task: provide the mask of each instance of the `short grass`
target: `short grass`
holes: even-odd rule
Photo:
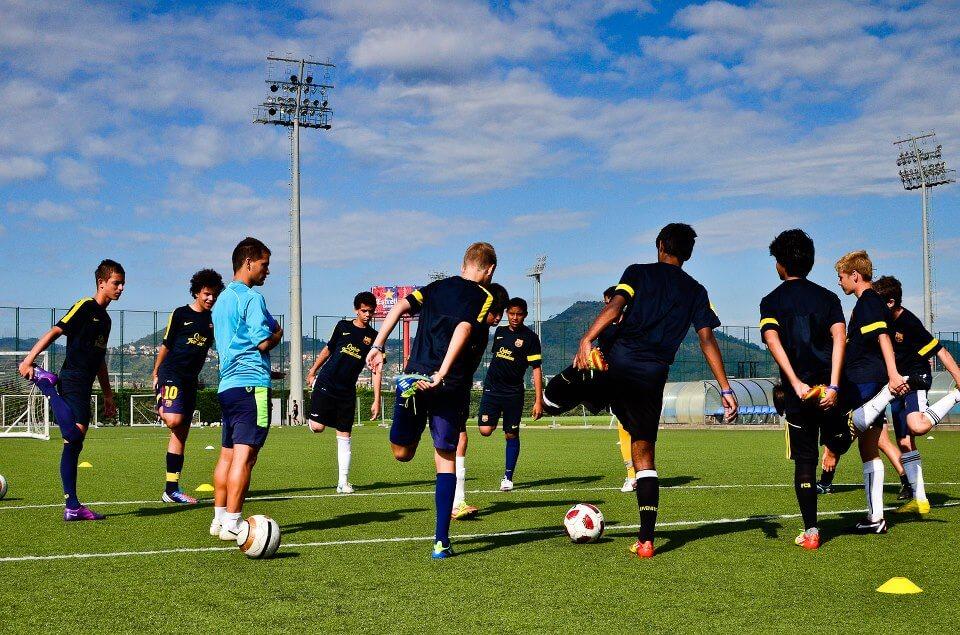
[[[257,467],[246,512],[269,514],[281,524],[284,542],[276,559],[255,562],[207,535],[212,507],[176,508],[158,503],[166,438],[160,429],[92,430],[82,457],[94,466],[81,471],[80,496],[110,516],[101,523],[64,524],[59,518],[58,441],[0,440],[0,470],[10,481],[10,492],[0,504],[0,631],[197,632],[712,632],[912,632],[952,630],[960,623],[960,561],[954,556],[960,535],[959,434],[942,431],[921,445],[934,510],[926,520],[890,513],[891,531],[886,537],[842,534],[863,506],[859,462],[852,453],[841,464],[838,492],[822,499],[824,546],[814,553],[793,546],[800,520],[780,516],[796,513],[790,464],[783,458],[782,432],[662,430],[658,466],[663,484],[657,557],[646,562],[627,556],[637,518],[635,498],[618,491],[623,479],[614,431],[601,428],[525,431],[515,492],[496,492],[502,471],[503,438],[471,436],[468,464],[468,501],[483,510],[478,520],[454,522],[456,558],[433,562],[428,556],[433,528],[433,463],[428,444],[410,465],[391,459],[384,429],[368,426],[355,430],[353,479],[359,495],[334,496],[335,448],[333,434],[312,435],[302,428],[274,429]],[[601,506],[608,523],[607,535],[598,544],[572,545],[559,531],[566,508],[584,500]],[[191,434],[184,480],[185,490],[209,481],[218,443],[218,429],[197,429]],[[875,588],[893,576],[906,576],[925,590],[907,597],[878,594]],[[46,560],[10,560],[17,557],[115,553],[107,556]],[[887,504],[895,505],[895,474],[887,467]]]

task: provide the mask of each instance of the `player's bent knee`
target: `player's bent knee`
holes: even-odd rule
[[[519,436],[519,432],[517,431],[510,431],[512,432],[505,431],[505,438],[509,440],[517,439]]]
[[[391,444],[391,448],[395,459],[401,462],[408,462],[414,458],[416,452],[417,446],[403,446],[395,444]]]
[[[315,433],[322,433],[326,429],[325,425],[320,423],[313,420],[308,419],[307,423],[310,430]]]
[[[487,437],[491,436],[496,428],[491,426],[479,426],[479,431],[481,435]]]

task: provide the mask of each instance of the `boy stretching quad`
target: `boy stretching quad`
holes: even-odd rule
[[[119,299],[125,286],[125,272],[120,263],[107,259],[101,262],[95,272],[96,295],[79,300],[47,333],[40,338],[18,367],[20,375],[34,382],[42,393],[49,398],[50,407],[63,438],[60,472],[65,500],[64,521],[100,520],[106,517],[80,504],[77,494],[77,467],[91,417],[91,397],[94,378],[99,380],[104,399],[104,414],[108,419],[117,415],[105,357],[111,326],[111,320],[106,309],[111,302]],[[66,353],[59,376],[33,365],[37,356],[63,334],[67,335]]]

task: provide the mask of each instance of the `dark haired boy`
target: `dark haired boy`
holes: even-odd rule
[[[532,368],[532,380],[535,393],[531,416],[537,421],[543,413],[543,386],[541,341],[537,334],[524,324],[528,311],[527,301],[516,296],[508,301],[506,312],[508,324],[497,328],[494,333],[491,351],[492,358],[485,376],[478,417],[481,436],[490,436],[497,427],[501,416],[506,443],[505,456],[505,471],[500,486],[501,491],[511,491],[514,487],[513,478],[520,451],[519,433],[524,401],[524,380],[527,369]]]
[[[367,358],[368,365],[374,373],[382,369],[385,340],[403,315],[419,315],[418,327],[405,372],[428,377],[417,381],[410,387],[399,385],[390,435],[391,448],[396,459],[403,462],[412,461],[424,430],[429,425],[435,450],[436,482],[435,496],[436,524],[432,558],[441,559],[454,555],[450,545],[449,530],[456,486],[455,454],[468,414],[473,372],[469,355],[471,337],[478,329],[487,329],[486,319],[494,297],[480,285],[490,283],[497,264],[495,249],[489,243],[474,243],[466,250],[460,275],[433,282],[396,303],[387,316]],[[413,396],[403,397],[408,388],[414,388]]]
[[[197,500],[181,491],[179,482],[184,462],[185,445],[189,432],[199,387],[199,378],[214,337],[211,309],[224,288],[222,277],[213,269],[204,269],[194,274],[190,282],[190,292],[194,299],[193,303],[176,308],[170,315],[163,339],[158,351],[153,371],[153,385],[156,397],[158,414],[171,432],[166,455],[166,472],[165,489],[160,500],[164,502],[182,504],[196,504]]]
[[[214,473],[215,501],[210,533],[224,541],[235,540],[242,526],[241,512],[258,455],[267,438],[270,424],[270,401],[271,369],[269,352],[282,342],[283,331],[267,310],[264,298],[254,287],[263,285],[269,273],[271,252],[264,243],[248,236],[236,246],[232,255],[234,278],[220,296],[212,311],[220,373],[218,397],[222,413],[221,451]]]
[[[629,551],[640,557],[652,557],[654,553],[653,541],[659,498],[659,482],[654,459],[654,454],[664,389],[669,369],[684,338],[692,325],[698,336],[703,354],[720,388],[726,421],[736,417],[737,402],[724,371],[721,353],[712,330],[721,324],[711,306],[706,289],[681,268],[692,255],[696,234],[692,227],[678,222],[663,226],[656,239],[657,263],[631,265],[624,271],[611,301],[607,304],[581,339],[574,365],[581,369],[589,369],[593,343],[608,326],[619,319],[615,338],[607,356],[609,367],[607,374],[613,412],[630,435],[632,455],[637,478],[636,493],[640,518],[639,537]]]
[[[837,406],[845,346],[846,327],[839,297],[834,293],[808,280],[807,276],[814,265],[815,250],[813,240],[799,228],[780,233],[769,246],[781,284],[760,301],[760,327],[763,339],[780,369],[782,398],[779,410],[786,419],[787,458],[794,461],[794,487],[805,529],[794,542],[805,549],[818,549],[820,542],[817,514],[816,466],[819,455],[818,445],[824,445],[824,464],[835,465],[837,457],[847,451],[853,441],[845,418]],[[820,385],[827,386],[818,398],[810,397],[811,388]]]
[[[356,387],[357,381],[371,347],[378,334],[370,325],[376,306],[376,301],[372,292],[367,291],[356,294],[353,305],[356,314],[354,320],[342,320],[337,323],[331,336],[308,372],[307,384],[313,388],[307,422],[311,431],[321,433],[330,425],[336,429],[338,469],[339,476],[336,492],[340,494],[352,494],[356,488],[348,481],[352,454],[351,437],[356,411]],[[381,371],[372,374],[373,400],[370,414],[371,420],[376,420],[380,411]]]
[[[65,502],[64,521],[102,520],[104,516],[79,503],[77,493],[77,467],[91,417],[90,407],[93,381],[98,378],[103,394],[105,416],[109,418],[117,415],[106,362],[106,350],[111,328],[111,320],[106,309],[111,302],[119,299],[125,287],[125,273],[123,267],[115,261],[108,259],[101,261],[95,272],[96,294],[92,297],[82,298],[45,334],[35,344],[19,366],[20,375],[33,381],[41,392],[47,397],[63,439],[60,470]],[[66,353],[59,375],[34,366],[35,359],[63,334],[67,335]]]

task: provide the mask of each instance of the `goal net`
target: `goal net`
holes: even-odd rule
[[[26,356],[27,352],[3,351],[0,354],[0,437],[28,437],[49,440],[49,431],[50,415],[48,401],[33,383],[21,377],[18,371],[19,362]],[[37,358],[35,364],[47,369],[47,353],[43,352]]]
[[[156,394],[140,394],[138,395],[130,395],[130,427],[147,426],[159,426],[163,424],[156,410],[157,402]]]

